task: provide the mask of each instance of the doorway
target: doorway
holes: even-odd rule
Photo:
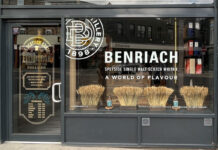
[[[53,85],[60,82],[60,52],[61,28],[59,23],[43,24],[34,23],[28,24],[16,24],[10,23],[6,26],[9,33],[7,38],[8,40],[8,63],[9,67],[7,73],[13,79],[8,81],[9,95],[8,112],[9,116],[8,121],[9,126],[8,135],[8,140],[29,141],[42,141],[46,138],[46,141],[60,141],[61,135],[61,102],[56,100],[60,98],[59,94],[60,87],[54,86]]]

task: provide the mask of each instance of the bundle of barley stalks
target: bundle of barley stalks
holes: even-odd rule
[[[142,94],[143,91],[142,88],[138,87],[124,86],[120,87],[117,87],[113,89],[114,94],[117,96],[121,106],[136,106],[139,98]]]
[[[205,98],[208,94],[208,89],[207,87],[195,86],[185,86],[180,89],[180,94],[183,96],[187,107],[192,108],[192,107],[197,108],[195,107],[200,108],[203,106],[203,105]]]
[[[78,94],[80,94],[81,98],[82,105],[87,106],[97,106],[101,96],[102,96],[102,95],[104,91],[105,87],[104,87],[100,85],[88,85],[84,86],[81,86],[78,90]]]
[[[173,92],[174,91],[173,89],[162,86],[157,87],[154,86],[150,87],[144,88],[144,95],[146,99],[147,99],[150,106],[151,107],[165,107],[169,97]]]

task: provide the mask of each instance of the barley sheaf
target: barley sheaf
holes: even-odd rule
[[[195,86],[185,86],[180,89],[180,93],[184,98],[186,105],[189,108],[199,108],[203,107],[204,102],[205,98],[208,94],[208,89],[207,87]]]
[[[168,88],[163,86],[158,86],[160,87],[151,86],[153,87],[148,87],[144,88],[144,95],[146,99],[147,99],[150,106],[153,107],[165,107],[167,103],[169,97],[173,92],[174,90],[172,88]]]
[[[117,96],[121,106],[136,106],[139,98],[142,95],[143,89],[139,87],[123,86],[122,87],[118,87],[114,88],[113,93]]]
[[[87,85],[85,86],[81,86],[78,90],[78,94],[80,94],[81,98],[82,105],[87,106],[97,106],[99,101],[100,101],[100,99],[105,89],[106,88],[100,85]]]

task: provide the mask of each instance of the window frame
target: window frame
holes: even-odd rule
[[[127,6],[123,5],[117,6],[94,6],[90,7],[84,6],[36,6],[20,6],[16,5],[10,6],[2,5],[3,0],[1,0],[0,9],[0,16],[3,21],[3,26],[5,26],[7,22],[12,22],[23,23],[27,22],[34,23],[34,19],[40,18],[46,22],[48,22],[44,19],[61,19],[61,36],[63,40],[61,42],[61,50],[62,48],[61,57],[61,63],[63,75],[61,75],[61,80],[62,82],[61,89],[62,105],[61,103],[62,110],[61,115],[62,133],[61,137],[63,142],[65,141],[65,132],[64,125],[65,118],[70,117],[72,113],[64,112],[65,104],[65,97],[64,99],[65,90],[64,86],[65,82],[65,54],[63,50],[65,49],[64,43],[65,39],[65,34],[64,19],[70,17],[101,17],[105,18],[126,17],[138,17],[136,18],[155,17],[210,17],[214,18],[215,22],[214,47],[214,91],[217,91],[218,82],[217,77],[218,79],[218,61],[217,32],[217,4],[215,0],[214,4],[188,5],[155,5],[133,6]],[[214,119],[214,138],[216,143],[217,133],[217,102],[218,92],[214,92],[214,113],[212,114],[153,114],[145,114],[149,117],[174,117],[181,118],[185,117],[192,118],[210,117]],[[2,100],[7,100],[7,95],[1,93],[1,99],[2,103],[0,107],[5,108],[4,101]],[[4,43],[1,47],[1,54],[4,55],[6,49]],[[85,117],[85,114],[79,114],[75,113],[74,116],[81,117]],[[1,64],[5,64],[6,60],[12,58],[5,58],[1,60]],[[1,85],[1,89],[7,87],[7,83]],[[5,81],[5,75],[2,75],[0,80]],[[131,117],[137,114],[126,114]],[[1,43],[6,42],[1,37]],[[3,35],[8,31],[5,31],[0,33]],[[3,113],[2,115],[8,116],[7,113]],[[2,68],[4,72],[8,68]],[[95,114],[90,114],[90,116],[95,116]],[[117,118],[122,115],[117,114]],[[3,138],[7,138],[8,134],[7,135]],[[108,117],[113,116],[109,114]],[[23,137],[26,139],[29,137]]]

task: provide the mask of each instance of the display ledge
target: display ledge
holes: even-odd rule
[[[90,147],[88,146],[99,147],[103,147],[108,146],[116,148],[118,147],[123,148],[166,148],[164,149],[171,148],[177,148],[175,149],[181,148],[185,149],[198,148],[203,148],[208,149],[217,147],[213,144],[169,144],[157,143],[159,144],[147,143],[134,144],[128,143],[129,144],[123,143],[92,143],[76,142],[63,142],[63,145],[70,146],[83,146]]]
[[[145,115],[154,116],[158,116],[177,117],[215,117],[215,115],[211,110],[207,109],[201,109],[191,110],[183,109],[177,110],[177,111],[172,109],[158,110],[151,110],[147,108],[145,109],[139,108],[141,109],[133,110],[123,110],[119,108],[121,107],[116,107],[111,110],[107,110],[103,107],[102,107],[97,110],[84,110],[80,108],[76,108],[75,110],[71,110],[63,114],[66,116],[71,116],[71,115],[75,116],[95,115],[117,116],[116,115],[120,116],[121,115],[133,116]]]

